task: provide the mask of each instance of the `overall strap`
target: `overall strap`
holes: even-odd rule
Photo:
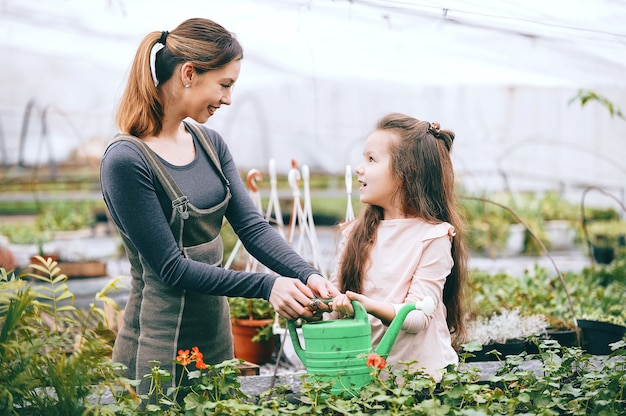
[[[210,159],[213,163],[220,175],[224,184],[230,193],[230,183],[224,174],[221,166],[221,162],[217,154],[217,152],[212,142],[211,142],[205,129],[198,125],[194,123],[183,121],[184,125],[191,131],[193,132],[196,137],[207,153]]]
[[[117,134],[112,142],[124,140],[134,143],[143,154],[156,174],[160,182],[164,188],[168,196],[172,202],[172,209],[175,209],[180,215],[183,220],[188,218],[189,216],[187,209],[188,198],[182,192],[167,170],[159,160],[155,152],[147,146],[145,142],[134,136],[126,134]]]

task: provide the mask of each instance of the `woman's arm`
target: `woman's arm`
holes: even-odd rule
[[[232,197],[226,213],[226,217],[246,249],[251,255],[273,271],[283,276],[296,277],[306,284],[309,276],[321,273],[294,251],[288,243],[268,222],[262,215],[254,204],[240,176],[231,154],[223,140],[218,136],[214,138],[214,143],[222,164],[222,170],[230,182]]]
[[[122,232],[128,236],[147,264],[160,278],[168,286],[218,295],[269,298],[276,276],[260,273],[251,273],[228,270],[189,259],[183,256],[173,236],[159,199],[156,187],[157,179],[139,150],[129,142],[117,142],[109,148],[103,159],[101,169],[101,180],[104,197],[112,217]]]

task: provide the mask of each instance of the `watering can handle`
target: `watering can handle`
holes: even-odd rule
[[[376,348],[376,352],[381,356],[385,357],[389,354],[406,317],[412,310],[421,310],[426,316],[432,316],[435,308],[434,300],[429,296],[425,296],[422,301],[408,303],[402,306],[389,326],[386,332]]]
[[[366,321],[368,320],[368,313],[363,305],[359,302],[355,300],[352,300],[351,303],[355,313],[354,318]],[[333,303],[333,298],[327,299],[329,298],[316,298],[310,300],[313,302],[318,302],[326,304],[324,305],[329,305]],[[329,310],[328,312],[333,312]]]
[[[287,323],[290,336],[294,350],[298,356],[305,366],[307,365],[305,352],[300,343],[300,339],[298,335],[295,320],[288,320]]]

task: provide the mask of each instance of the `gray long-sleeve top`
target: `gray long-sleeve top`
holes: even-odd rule
[[[128,236],[151,269],[169,286],[216,295],[269,298],[276,276],[264,273],[255,273],[229,270],[185,258],[180,250],[168,224],[172,209],[171,202],[145,157],[132,143],[125,141],[112,144],[103,158],[101,168],[101,182],[104,199],[114,222]],[[319,272],[297,254],[263,217],[252,201],[242,181],[226,143],[216,131],[206,129],[220,159],[223,171],[230,184],[232,196],[225,216],[248,252],[269,268],[282,276],[296,277],[305,283],[310,275]],[[187,166],[175,166],[159,158],[193,206],[204,209],[216,205],[225,198],[226,192],[219,174],[213,166],[201,145],[194,136],[196,159]]]

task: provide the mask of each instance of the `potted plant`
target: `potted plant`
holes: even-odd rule
[[[234,340],[234,351],[235,357],[256,364],[262,364],[270,360],[275,348],[275,339],[273,331],[273,325],[275,318],[275,311],[271,304],[263,299],[255,298],[232,297],[228,299],[230,310],[233,336]]]
[[[609,344],[622,340],[626,334],[626,322],[622,316],[599,312],[583,315],[578,321],[578,325],[581,331],[582,343],[582,347],[589,353],[593,355],[608,355],[612,352]]]
[[[600,264],[610,264],[614,259],[620,244],[623,245],[626,234],[626,220],[593,221],[586,224],[586,231],[588,236],[591,253],[595,261]]]
[[[567,320],[559,316],[549,314],[545,316],[548,326],[546,330],[546,338],[556,340],[561,346],[572,347],[578,345],[578,337],[576,331],[576,326],[571,319]]]
[[[470,322],[468,326],[468,337],[471,342],[479,342],[483,347],[483,352],[487,353],[495,349],[503,355],[516,355],[521,353],[527,349],[529,337],[534,336],[539,336],[546,333],[548,323],[543,314],[522,315],[518,307],[511,310],[503,309],[489,317],[480,316]],[[466,361],[488,361],[498,359],[494,354],[479,354],[474,357]]]

